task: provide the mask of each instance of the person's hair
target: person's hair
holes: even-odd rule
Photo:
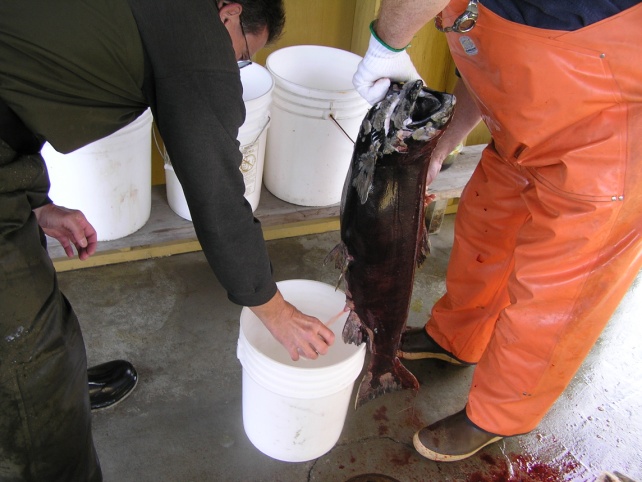
[[[275,42],[282,34],[285,22],[285,12],[283,0],[232,0],[241,5],[242,5],[241,22],[246,33],[259,34],[267,26],[268,35],[267,44]]]

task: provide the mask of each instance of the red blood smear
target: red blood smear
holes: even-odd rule
[[[560,482],[568,479],[566,477],[576,471],[579,467],[579,462],[572,460],[568,460],[553,464],[536,461],[529,455],[519,454],[509,454],[505,457],[499,458],[486,454],[481,454],[480,459],[488,466],[483,469],[476,472],[468,476],[465,482]]]
[[[386,406],[382,406],[374,412],[373,416],[374,420],[379,421],[387,421],[389,420],[387,416],[387,408]]]

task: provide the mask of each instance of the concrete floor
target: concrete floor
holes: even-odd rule
[[[94,436],[106,482],[309,481],[344,481],[363,474],[382,474],[403,481],[595,481],[604,471],[619,472],[635,480],[642,481],[642,390],[640,381],[642,325],[642,278],[638,279],[566,392],[534,432],[502,441],[459,463],[439,464],[421,458],[412,447],[412,434],[421,427],[464,407],[473,369],[453,367],[437,361],[405,362],[423,386],[417,395],[407,391],[385,395],[356,410],[350,407],[341,437],[333,450],[315,460],[302,463],[279,462],[258,451],[247,438],[242,424],[242,368],[236,356],[240,308],[230,303],[209,269],[201,252],[61,273],[60,286],[71,301],[82,324],[90,365],[121,357],[134,362],[141,380],[131,396],[115,407],[93,414]],[[303,278],[335,284],[339,272],[322,263],[328,251],[338,242],[338,232],[268,242],[277,280]],[[432,237],[433,255],[417,274],[408,325],[422,327],[434,302],[444,292],[444,277],[452,240],[452,216],[447,216],[440,234]],[[383,480],[371,475],[358,480]]]

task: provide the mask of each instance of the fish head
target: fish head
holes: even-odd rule
[[[431,90],[424,86],[422,80],[404,83],[396,82],[392,83],[385,97],[371,108],[363,122],[360,134],[361,140],[370,144],[372,150],[378,152],[382,155],[395,151],[401,153],[407,151],[406,139],[411,138],[415,140],[426,142],[436,137],[449,121],[454,111],[455,97],[451,94]]]
[[[359,169],[359,177],[353,180],[353,184],[358,190],[362,203],[366,203],[377,163],[383,156],[395,153],[403,154],[409,152],[408,145],[409,140],[428,143],[440,135],[452,117],[456,98],[451,94],[431,90],[424,85],[421,79],[410,82],[392,82],[386,96],[369,110],[362,123],[355,151],[358,155]]]

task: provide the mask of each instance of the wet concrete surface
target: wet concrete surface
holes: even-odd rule
[[[131,396],[116,406],[93,414],[94,436],[106,482],[211,481],[333,481],[361,480],[436,481],[595,481],[604,471],[618,472],[640,482],[642,478],[642,382],[639,375],[642,364],[642,278],[639,277],[573,381],[537,429],[529,434],[502,440],[461,463],[436,463],[420,457],[412,446],[413,432],[464,407],[474,368],[459,368],[437,361],[404,362],[422,384],[419,392],[398,392],[380,397],[355,411],[351,406],[339,441],[331,451],[317,459],[302,463],[279,462],[261,453],[248,440],[242,424],[242,368],[236,356],[241,308],[229,302],[200,252],[157,259],[60,273],[60,285],[78,314],[82,326],[90,365],[122,357],[135,363],[141,381]],[[272,241],[268,243],[277,279],[313,279],[335,285],[339,272],[322,261],[338,240],[338,232]],[[423,326],[431,306],[445,290],[444,277],[452,240],[452,216],[447,216],[440,234],[432,237],[432,255],[417,274],[408,326]]]

